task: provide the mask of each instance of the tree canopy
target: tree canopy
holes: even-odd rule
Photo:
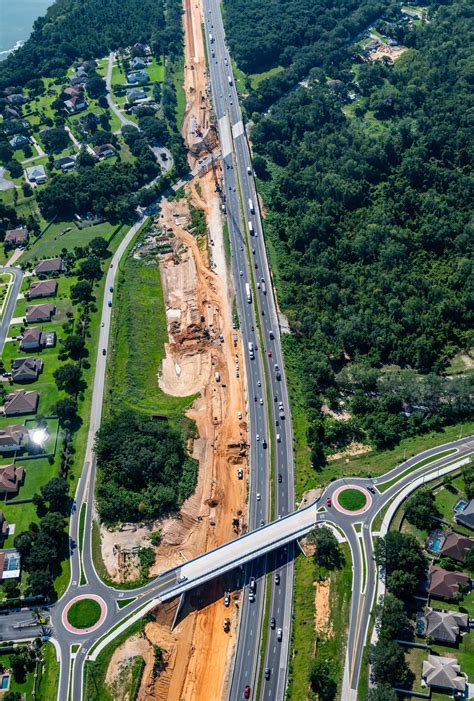
[[[181,436],[164,423],[131,411],[125,411],[103,422],[96,439],[96,450],[98,470],[97,504],[101,519],[109,525],[120,521],[133,521],[155,518],[177,509],[184,499],[190,495],[195,487],[196,473],[196,462],[186,455]]]

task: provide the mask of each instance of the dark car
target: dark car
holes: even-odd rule
[[[269,680],[270,678],[271,671],[270,668],[266,667],[264,671],[264,675],[266,680]]]
[[[250,693],[251,691],[250,686],[246,685],[244,689],[244,698],[246,699],[250,699]]]
[[[105,357],[106,353],[106,349],[104,348],[102,352],[102,353]]]
[[[330,498],[327,498],[326,500],[326,504],[328,507],[332,507],[331,506],[332,503]]]
[[[278,474],[278,483],[282,483],[282,474],[280,474],[282,473]]]
[[[276,621],[274,617],[273,616],[270,620],[270,625],[271,629],[275,629],[276,623]]]
[[[371,492],[373,494],[377,493],[376,492],[375,488],[370,486],[369,488],[368,486],[369,492]]]

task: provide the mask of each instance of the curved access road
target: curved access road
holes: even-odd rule
[[[0,267],[0,274],[8,274],[13,276],[13,282],[11,282],[7,293],[8,297],[5,306],[2,311],[0,319],[0,355],[3,351],[5,341],[8,335],[8,331],[22,283],[24,275],[23,271],[19,268],[3,266],[5,267]]]

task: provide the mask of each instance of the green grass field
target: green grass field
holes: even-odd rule
[[[195,397],[172,397],[163,393],[158,386],[158,373],[164,354],[164,344],[168,341],[165,310],[158,263],[151,264],[128,257],[120,272],[120,278],[116,287],[116,303],[114,309],[113,325],[109,350],[111,359],[107,375],[106,401],[109,410],[126,406],[149,413],[157,413],[177,418]]]
[[[366,496],[361,492],[357,490],[353,489],[347,489],[338,494],[338,501],[341,506],[346,509],[350,511],[356,511],[364,507],[367,501]]]
[[[88,628],[96,624],[100,617],[101,612],[101,608],[98,602],[92,599],[81,599],[72,605],[67,614],[68,622],[73,626],[81,629]]]

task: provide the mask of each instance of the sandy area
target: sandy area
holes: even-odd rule
[[[145,667],[142,678],[145,679],[149,677],[152,672],[153,666],[153,652],[151,644],[146,637],[139,635],[134,635],[116,649],[111,658],[107,672],[105,681],[116,701],[128,701],[128,691],[123,691],[130,687],[131,671],[134,658],[141,656],[145,661]]]
[[[383,43],[380,43],[378,47],[374,52],[369,54],[369,60],[374,61],[380,61],[386,58],[391,62],[395,62],[400,56],[408,50],[408,48],[404,46],[393,46],[393,47]]]
[[[327,638],[332,636],[332,631],[329,623],[330,603],[330,579],[328,578],[322,581],[318,581],[314,582],[315,592],[315,630],[317,638],[321,636]]]
[[[371,451],[373,449],[369,446],[361,443],[356,442],[352,442],[345,450],[335,453],[327,458],[328,462],[334,461],[340,458],[350,457],[363,454]]]

